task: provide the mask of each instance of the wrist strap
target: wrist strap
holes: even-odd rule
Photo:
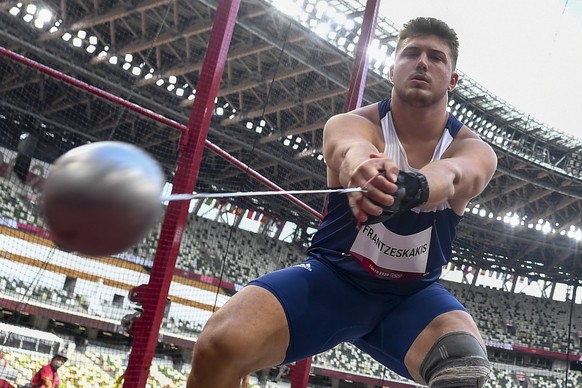
[[[392,206],[382,206],[384,210],[382,214],[378,216],[369,216],[365,224],[373,224],[386,221],[411,209],[427,202],[429,195],[429,190],[428,183],[425,176],[419,172],[406,172],[400,171],[396,180],[397,190],[391,195],[395,198]]]
[[[418,198],[418,202],[415,207],[423,204],[427,202],[429,197],[429,188],[426,176],[419,172],[408,172],[402,174],[407,174],[417,179],[419,187],[416,196],[414,196]]]

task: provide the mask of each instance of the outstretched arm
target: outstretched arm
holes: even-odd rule
[[[399,169],[392,160],[385,157],[381,152],[384,147],[384,140],[379,126],[366,117],[351,112],[332,117],[325,126],[324,133],[323,149],[328,171],[328,186],[333,187],[366,187],[367,193],[349,193],[349,202],[355,217],[361,223],[366,222],[370,216],[379,216],[385,210],[380,206],[389,207],[395,202],[392,195],[397,189],[395,184]],[[429,189],[428,200],[421,206],[426,209],[434,208],[448,200],[456,213],[462,214],[468,201],[483,191],[493,175],[497,166],[497,158],[492,148],[466,127],[463,127],[451,145],[440,160],[425,165],[420,171],[426,178]],[[382,171],[386,171],[386,178],[377,175]]]
[[[323,152],[328,171],[327,178],[329,187],[363,187],[367,189],[367,193],[348,193],[349,202],[355,217],[360,222],[365,222],[369,215],[378,215],[382,213],[382,209],[378,204],[389,206],[393,203],[393,197],[389,194],[396,190],[395,180],[399,169],[391,160],[384,157],[380,154],[384,146],[384,141],[379,127],[368,119],[354,113],[345,113],[333,117],[326,123],[323,136]],[[378,175],[380,171],[387,171],[386,178]]]
[[[497,167],[497,156],[490,146],[467,128],[465,126],[440,160],[428,164],[419,171],[426,177],[430,191],[428,201],[421,207],[429,209],[448,201],[452,204],[456,203],[460,205],[453,209],[460,215],[469,200],[482,192],[489,182]]]

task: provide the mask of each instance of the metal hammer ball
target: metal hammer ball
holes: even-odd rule
[[[66,249],[87,255],[95,256],[116,254],[127,250],[142,240],[160,218],[162,211],[160,197],[165,181],[161,167],[147,152],[131,144],[115,141],[103,141],[80,146],[67,152],[57,159],[45,182],[42,199],[42,212],[56,244]]]

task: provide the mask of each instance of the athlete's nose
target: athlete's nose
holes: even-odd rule
[[[427,66],[428,61],[427,54],[423,52],[418,57],[416,67],[417,70],[421,70],[426,71],[428,68],[428,64]]]

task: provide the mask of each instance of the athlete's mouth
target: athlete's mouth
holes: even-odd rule
[[[416,74],[410,78],[413,80],[427,82],[427,83],[429,82],[428,77],[425,76],[420,74]]]

